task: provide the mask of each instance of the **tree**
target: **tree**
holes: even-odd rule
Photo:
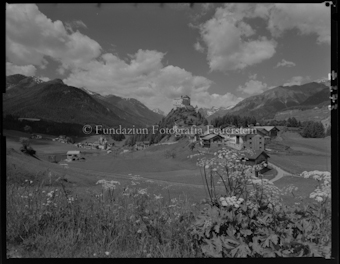
[[[304,122],[303,129],[302,127],[301,135],[306,138],[320,138],[325,137],[325,133],[324,128],[321,122],[320,122],[306,121],[308,122]]]
[[[66,142],[72,144],[74,144],[74,139],[70,137],[66,137]]]
[[[32,133],[32,129],[31,126],[26,125],[24,128],[24,131],[27,133]]]

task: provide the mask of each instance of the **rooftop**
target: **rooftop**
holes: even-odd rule
[[[275,129],[280,130],[275,126],[256,126],[253,128],[260,129],[264,129],[268,131],[268,132],[275,128]]]
[[[246,158],[251,159],[255,159],[259,157],[262,153],[268,158],[269,156],[265,151],[261,150],[255,150],[257,151],[252,151],[254,152],[253,155],[249,154],[246,155]]]

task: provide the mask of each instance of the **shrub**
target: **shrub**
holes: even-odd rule
[[[319,181],[320,185],[309,197],[317,199],[313,205],[298,204],[291,207],[283,205],[280,198],[280,190],[267,180],[253,178],[250,172],[253,168],[241,162],[242,154],[231,151],[223,150],[216,153],[217,157],[209,160],[201,159],[198,163],[202,168],[207,191],[210,199],[208,208],[199,215],[196,222],[192,225],[191,230],[192,235],[206,257],[282,257],[315,256],[330,257],[330,195],[330,173],[315,176],[316,172],[302,174],[307,178],[314,174],[313,178]],[[216,190],[219,181],[223,186],[225,194],[218,197]]]

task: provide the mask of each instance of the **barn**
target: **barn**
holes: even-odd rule
[[[80,151],[76,150],[72,151],[69,151],[65,154],[67,154],[67,159],[70,160],[79,160],[81,156],[81,155]]]
[[[269,156],[265,151],[261,150],[257,150],[252,152],[254,153],[251,155],[250,154],[246,155],[246,165],[250,165],[252,166],[257,165],[262,163],[264,164],[268,164],[268,160]],[[254,172],[256,176],[258,176],[258,172],[261,172],[262,170]],[[266,165],[265,167],[267,167]]]
[[[212,143],[214,143],[221,144],[224,139],[225,138],[218,134],[208,134],[210,135],[203,136],[201,139],[204,147],[210,147]]]

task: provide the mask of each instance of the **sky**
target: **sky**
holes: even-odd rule
[[[166,113],[172,109],[173,99],[185,94],[190,96],[192,105],[200,107],[227,107],[235,104],[247,97],[258,94],[281,85],[302,84],[327,77],[330,71],[330,8],[323,3],[309,4],[222,4],[202,3],[191,5],[183,3],[167,4],[66,4],[6,4],[6,75],[19,73],[28,76],[35,76],[46,81],[58,78],[68,85],[85,88],[103,95],[112,94],[126,98],[136,98],[151,109],[159,108]]]

